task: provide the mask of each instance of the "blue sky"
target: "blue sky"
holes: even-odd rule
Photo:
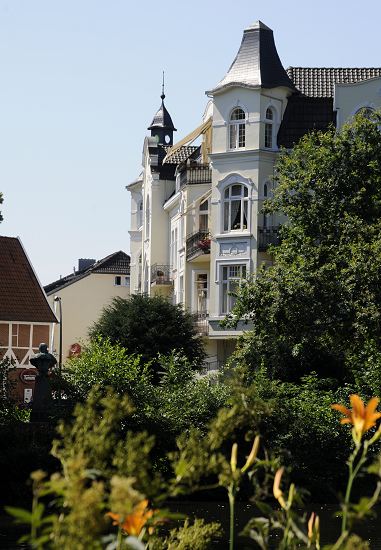
[[[0,0],[0,189],[5,197],[1,210],[5,220],[0,226],[0,235],[20,236],[43,285],[72,271],[79,257],[101,258],[120,249],[129,252],[129,195],[124,187],[139,174],[143,141],[152,118],[160,104],[162,69],[166,74],[166,105],[178,130],[175,139],[179,139],[199,124],[206,102],[204,91],[211,88],[224,76],[238,49],[244,28],[259,19],[273,29],[279,54],[284,66],[380,66],[379,22],[381,15],[381,2],[373,0],[363,3],[338,0],[261,2],[241,0],[194,0],[190,2],[168,0],[136,2],[124,0]]]

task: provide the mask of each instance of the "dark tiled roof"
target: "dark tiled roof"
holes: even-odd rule
[[[313,130],[326,130],[331,123],[335,123],[335,115],[333,109],[333,98],[320,98],[308,97],[295,94],[289,98],[282,122],[279,129],[278,136],[278,146],[283,146],[287,148],[292,148],[299,140],[305,134]]]
[[[155,115],[148,129],[151,130],[155,128],[162,128],[170,130],[176,131],[170,115],[167,110],[164,104],[164,100],[162,98],[162,103],[159,109]]]
[[[280,86],[284,86],[294,90],[294,86],[288,75],[283,67],[278,55],[275,44],[272,30],[259,20],[250,27],[244,30],[242,41],[238,52],[226,75],[213,90],[206,93],[211,94],[218,93],[227,88],[236,86],[254,88],[271,88]]]
[[[38,322],[44,322],[48,323],[57,321],[47,301],[46,296],[31,266],[24,250],[18,238],[0,236],[0,320],[5,321]]]
[[[166,164],[179,164],[186,161],[196,150],[200,148],[199,146],[182,146],[178,151],[167,160],[166,159]],[[165,153],[163,157],[168,153],[171,148],[170,146],[161,146]]]
[[[381,77],[381,68],[314,68],[290,67],[286,70],[288,75],[295,85],[297,89],[305,95],[311,97],[333,97],[335,84],[354,83],[377,77]]]
[[[130,256],[122,251],[118,251],[96,262],[92,265],[84,269],[68,275],[57,280],[44,287],[45,291],[48,295],[76,282],[92,273],[100,273],[122,275],[130,275]]]

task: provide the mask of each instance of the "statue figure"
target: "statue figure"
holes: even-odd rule
[[[41,343],[39,347],[39,353],[30,359],[30,363],[37,368],[38,372],[35,382],[35,386],[32,405],[31,418],[31,422],[42,422],[47,421],[47,413],[52,400],[50,384],[48,376],[49,369],[53,367],[57,362],[56,358],[48,352],[48,347],[45,343]]]

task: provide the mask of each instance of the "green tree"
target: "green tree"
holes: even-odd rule
[[[201,337],[197,335],[193,325],[192,315],[184,311],[180,305],[173,305],[161,296],[149,297],[145,295],[132,295],[129,300],[118,297],[113,300],[112,304],[104,309],[100,318],[92,327],[90,333],[92,337],[98,335],[109,338],[111,343],[118,343],[131,353],[135,353],[141,356],[144,362],[151,361],[154,368],[159,369],[158,354],[168,355],[175,351],[181,352],[189,361],[200,367],[204,357],[204,351]]]
[[[240,352],[245,362],[254,367],[264,364],[271,376],[298,377],[313,370],[320,374],[342,378],[354,376],[357,381],[363,382],[364,362],[370,361],[381,373],[381,152],[380,115],[376,113],[371,121],[360,115],[337,132],[334,128],[325,133],[318,132],[307,135],[290,152],[284,151],[280,156],[276,169],[274,197],[266,203],[265,211],[284,214],[288,220],[281,230],[281,244],[271,250],[275,264],[268,270],[262,270],[256,279],[243,285],[235,308],[229,322],[233,323],[243,317],[253,321],[253,328],[243,340]],[[380,390],[380,377],[376,376],[378,388],[370,387],[372,391]]]

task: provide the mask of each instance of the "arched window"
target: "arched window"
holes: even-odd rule
[[[356,115],[360,115],[372,121],[375,111],[374,109],[368,106],[365,106],[361,108],[356,112]]]
[[[232,149],[245,148],[245,121],[246,117],[244,112],[241,108],[237,108],[232,111],[230,118],[229,125],[229,148]]]
[[[226,188],[224,192],[224,231],[231,231],[238,230],[242,231],[248,229],[248,188],[242,184],[233,184]]]
[[[273,109],[269,107],[269,108],[266,109],[265,118],[265,148],[273,148],[274,144],[274,113]]]

